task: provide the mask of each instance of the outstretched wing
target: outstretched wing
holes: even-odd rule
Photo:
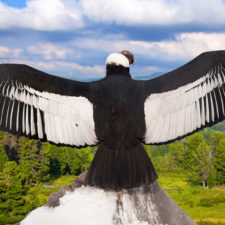
[[[190,62],[181,67],[158,78],[144,82],[145,87],[146,99],[144,104],[146,128],[146,132],[144,141],[148,144],[158,144],[167,143],[183,137],[207,126],[210,126],[224,119],[225,119],[225,51],[216,51],[212,52],[207,52],[200,55]]]
[[[31,138],[37,138],[50,141],[56,144],[62,144],[76,146],[95,145],[97,142],[93,117],[93,106],[91,102],[90,91],[90,83],[80,82],[65,79],[50,75],[25,65],[11,64],[0,64],[0,129],[10,132],[14,134],[27,136]]]

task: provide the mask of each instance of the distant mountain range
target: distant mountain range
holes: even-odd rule
[[[153,79],[159,76],[160,76],[166,72],[156,72],[154,73],[149,75],[139,76],[133,76],[133,79],[136,80],[144,80]],[[101,79],[103,78],[90,78],[88,79],[81,80],[81,79],[79,80],[83,81],[87,82],[96,81]]]
[[[160,76],[166,72],[156,72],[150,75],[140,76],[134,76],[133,79],[138,80],[146,80],[153,79]]]

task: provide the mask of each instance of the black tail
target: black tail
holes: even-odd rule
[[[132,188],[153,183],[158,177],[158,176],[153,166],[151,161],[143,147],[140,141],[133,149],[125,150],[113,150],[106,147],[104,143],[100,145],[87,174],[86,180],[89,185],[93,186],[97,186],[102,188],[109,189],[118,190],[124,188]]]

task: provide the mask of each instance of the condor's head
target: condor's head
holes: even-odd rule
[[[132,64],[136,64],[136,61],[133,54],[127,50],[124,50],[118,53],[112,53],[107,57],[106,62],[106,75],[123,75],[125,74],[130,76],[129,71],[129,65]]]

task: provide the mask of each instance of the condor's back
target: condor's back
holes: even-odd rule
[[[144,106],[144,94],[143,83],[132,79],[128,69],[121,66],[112,66],[107,68],[107,74],[105,78],[99,81],[92,83],[91,92],[92,100],[94,107],[94,113],[95,129],[97,137],[100,143],[99,148],[88,172],[87,179],[88,184],[102,187],[112,189],[131,188],[151,183],[158,177],[148,156],[143,148],[141,141],[145,133]]]

